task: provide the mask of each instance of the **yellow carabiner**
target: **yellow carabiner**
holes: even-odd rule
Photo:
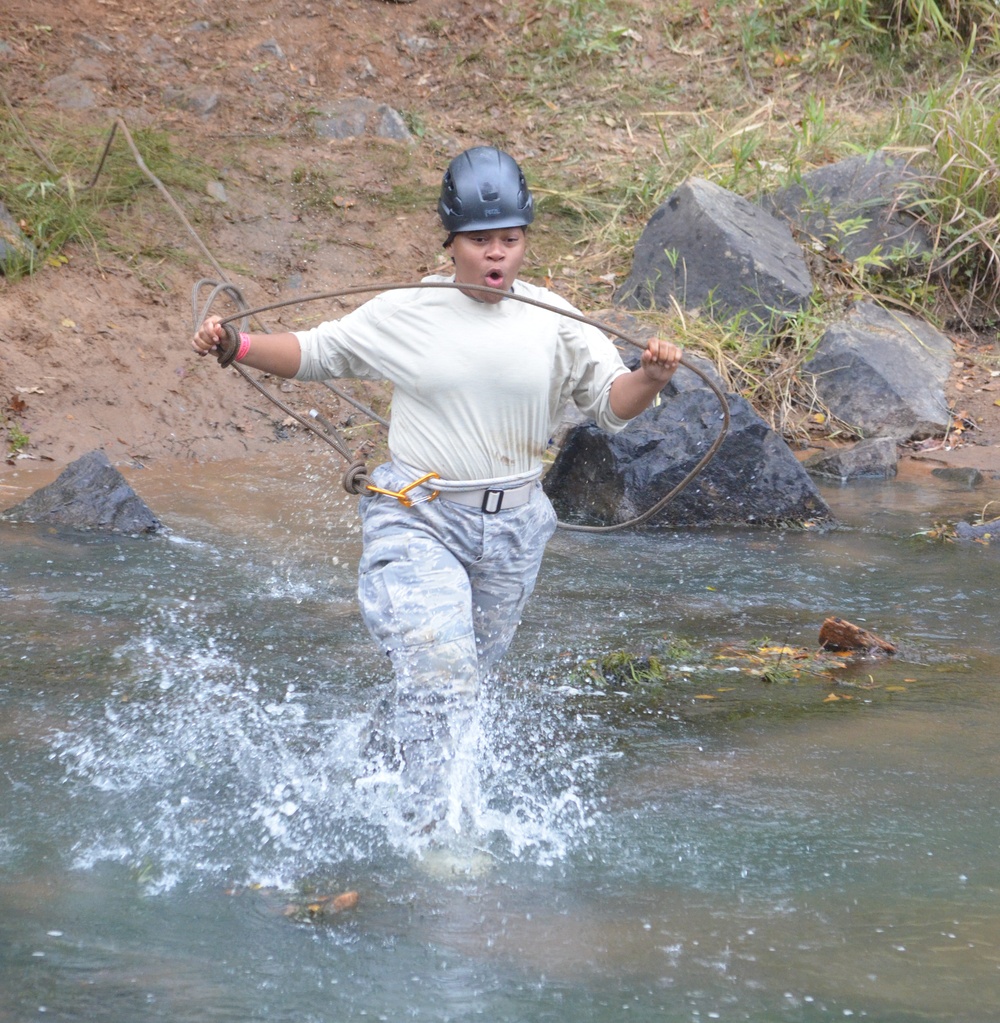
[[[396,498],[404,507],[410,507],[417,503],[433,500],[439,496],[439,491],[434,490],[429,497],[422,498],[420,502],[416,502],[407,496],[408,492],[434,478],[439,478],[439,474],[430,472],[397,491],[380,488],[370,483],[366,485],[366,489],[372,492]]]

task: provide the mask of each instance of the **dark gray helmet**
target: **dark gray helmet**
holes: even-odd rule
[[[451,161],[444,175],[438,209],[442,223],[449,234],[472,231],[529,225],[533,219],[533,200],[524,176],[514,159],[502,151],[492,147],[481,146],[466,150]]]

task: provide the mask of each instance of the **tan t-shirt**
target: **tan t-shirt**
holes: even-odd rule
[[[611,411],[609,395],[612,380],[627,371],[615,346],[600,330],[567,317],[514,300],[487,305],[454,289],[404,289],[382,293],[342,318],[296,334],[301,347],[301,365],[296,379],[311,380],[345,377],[389,380],[394,386],[388,444],[392,457],[419,471],[436,472],[445,480],[490,480],[536,472],[567,400],[605,429],[615,433],[627,424]],[[516,280],[513,292],[573,311],[573,307],[549,290]],[[425,281],[450,281],[448,277],[430,276]]]

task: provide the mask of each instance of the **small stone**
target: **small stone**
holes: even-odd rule
[[[932,475],[941,480],[958,485],[966,489],[972,490],[980,486],[984,480],[983,474],[978,469],[971,467],[943,467],[932,469]]]
[[[199,87],[188,90],[172,88],[165,89],[163,95],[164,102],[179,109],[183,109],[201,116],[207,116],[215,112],[221,101],[220,93],[206,87]]]
[[[283,60],[285,56],[278,42],[274,39],[269,39],[259,45],[258,49],[264,53],[270,54],[278,58]]]
[[[115,52],[109,44],[98,38],[89,34],[81,32],[77,36],[78,39],[90,48],[100,53],[109,54]]]

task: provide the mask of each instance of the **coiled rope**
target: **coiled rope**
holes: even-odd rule
[[[197,297],[202,287],[213,285],[212,298],[224,291],[234,298],[240,311],[220,321],[227,330],[229,348],[234,349],[237,330],[227,326],[237,319],[246,320],[263,312],[311,301],[338,299],[349,296],[397,290],[426,289],[448,289],[495,295],[495,290],[485,286],[435,281],[426,281],[355,286],[281,301],[248,309],[237,288],[228,282],[220,283],[203,280],[195,286],[193,297],[195,308],[195,330],[207,314],[208,304],[198,313]],[[721,424],[719,433],[705,453],[679,483],[642,513],[620,523],[598,526],[558,521],[559,528],[570,531],[597,533],[610,532],[638,526],[648,521],[689,485],[715,455],[727,435],[730,422],[730,410],[725,394],[705,372],[682,357],[679,363],[700,377],[720,402]],[[348,493],[361,494],[371,482],[363,462],[354,460],[335,431],[322,430],[313,422],[293,411],[248,374],[239,364],[229,360],[229,364],[271,401],[339,451],[350,463],[343,477],[343,486]],[[618,329],[588,316],[529,297],[510,292],[503,296],[503,301],[516,301],[541,308],[602,330],[641,350],[646,347],[643,343]]]
[[[452,282],[421,282],[355,286],[250,308],[236,285],[232,282],[161,181],[147,166],[124,120],[120,116],[114,120],[97,166],[89,182],[81,190],[89,190],[95,186],[117,133],[121,132],[137,167],[161,194],[218,276],[219,280],[203,279],[195,284],[192,295],[195,330],[218,297],[225,294],[236,304],[239,312],[222,320],[224,326],[239,318],[245,326],[250,318],[267,311],[299,303],[394,290],[425,288],[449,288],[495,294],[492,289],[477,285],[458,285]],[[714,457],[727,435],[730,422],[730,410],[725,394],[706,373],[683,357],[679,363],[700,377],[718,400],[721,412],[720,432],[705,453],[680,482],[644,512],[623,522],[601,526],[590,526],[559,521],[559,528],[571,531],[597,533],[611,532],[641,525],[648,521],[688,486]],[[348,493],[361,494],[370,482],[364,462],[357,460],[334,428],[328,424],[321,425],[295,411],[235,362],[232,367],[266,399],[337,450],[349,464],[343,476],[343,484]],[[642,351],[646,345],[620,330],[577,312],[557,307],[530,297],[509,293],[503,298],[536,306],[594,327]],[[57,168],[34,142],[20,120],[5,91],[0,86],[0,97],[9,115],[41,162],[72,192],[75,184]],[[328,381],[322,381],[325,387],[384,427],[386,420]],[[206,287],[212,288],[206,301],[199,307],[201,295]]]

